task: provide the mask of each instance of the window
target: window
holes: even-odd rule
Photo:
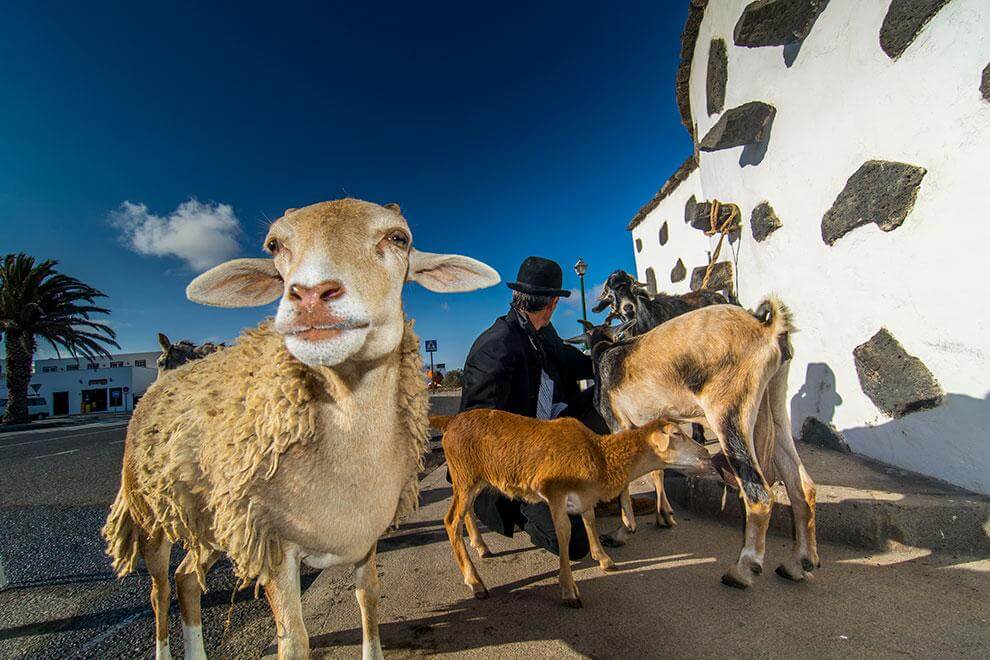
[[[99,369],[99,364],[97,363],[88,363],[87,368],[91,370],[95,370]]]
[[[43,366],[42,369],[42,373],[53,373],[58,371],[58,367],[56,366]]]
[[[119,361],[115,362],[111,361],[113,362],[110,362],[110,368],[116,368],[125,366],[123,361]]]
[[[66,371],[78,371],[79,369],[79,364],[77,363],[75,364],[70,364],[66,365]]]
[[[136,367],[146,367],[146,360],[135,360],[134,365]]]

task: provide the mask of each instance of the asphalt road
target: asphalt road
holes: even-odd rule
[[[147,600],[150,580],[142,570],[118,581],[110,570],[99,532],[118,487],[126,420],[110,420],[55,429],[0,434],[0,552],[11,586],[0,592],[0,658],[93,658],[152,657],[154,650],[151,611]],[[208,576],[209,591],[204,598],[204,626],[208,651],[222,644],[231,655],[256,655],[275,635],[266,602],[253,599],[253,590],[236,591],[230,565],[221,561]],[[179,640],[181,635],[173,589],[172,639]],[[173,568],[182,557],[181,549],[173,553]],[[232,618],[229,629],[225,626],[229,609]],[[311,573],[304,578],[307,585],[316,575]]]

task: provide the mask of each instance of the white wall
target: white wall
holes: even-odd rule
[[[684,201],[694,192],[699,201],[714,198],[739,205],[745,222],[736,262],[741,303],[752,308],[767,292],[776,292],[792,307],[800,332],[793,337],[796,352],[791,372],[793,426],[797,431],[809,413],[835,424],[856,452],[990,495],[990,363],[990,317],[981,248],[990,241],[985,196],[990,187],[990,105],[980,97],[980,73],[990,60],[990,1],[954,0],[937,14],[896,62],[879,48],[878,35],[889,1],[831,0],[788,68],[783,47],[743,48],[733,45],[732,30],[747,0],[722,0],[708,4],[695,49],[690,86],[690,102],[699,140],[719,118],[706,116],[705,81],[710,39],[721,36],[728,45],[728,73],[725,110],[756,99],[777,107],[766,155],[758,164],[740,166],[742,147],[700,155],[700,168],[632,232],[644,242],[643,252],[636,255],[639,277],[652,264],[662,290],[685,291],[693,266],[704,264],[711,240],[683,223]],[[901,227],[887,234],[872,224],[856,229],[828,247],[821,238],[821,220],[852,173],[869,159],[900,161],[927,168],[914,208]],[[885,327],[932,371],[947,393],[945,404],[895,421],[882,414],[859,387],[852,349],[868,339],[881,327]],[[762,243],[755,242],[749,229],[750,211],[761,201],[768,200],[784,225]],[[679,255],[687,264],[688,280],[671,287],[668,273]],[[670,243],[660,249],[655,236],[663,220],[669,221]]]

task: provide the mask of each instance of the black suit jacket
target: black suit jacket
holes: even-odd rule
[[[594,377],[591,360],[575,347],[563,343],[551,323],[537,331],[513,309],[507,314],[499,318],[476,339],[466,359],[462,377],[461,411],[477,408],[493,408],[531,417],[536,417],[541,370],[545,370],[554,382],[554,401],[568,404],[563,415],[578,417],[585,413],[588,397],[581,395],[577,381]]]

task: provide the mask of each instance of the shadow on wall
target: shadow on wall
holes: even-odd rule
[[[986,431],[990,417],[990,393],[983,399],[961,394],[946,394],[943,404],[935,408],[917,412],[873,426],[854,427],[842,430],[842,435],[853,451],[868,454],[882,461],[935,477],[975,492],[990,494],[990,444],[987,440]],[[937,453],[928,453],[930,447],[939,447]]]
[[[792,431],[795,437],[800,437],[802,425],[807,417],[811,416],[826,424],[832,422],[836,407],[842,404],[842,399],[836,390],[836,379],[833,371],[826,363],[808,363],[806,371],[805,382],[791,399],[790,408]]]

